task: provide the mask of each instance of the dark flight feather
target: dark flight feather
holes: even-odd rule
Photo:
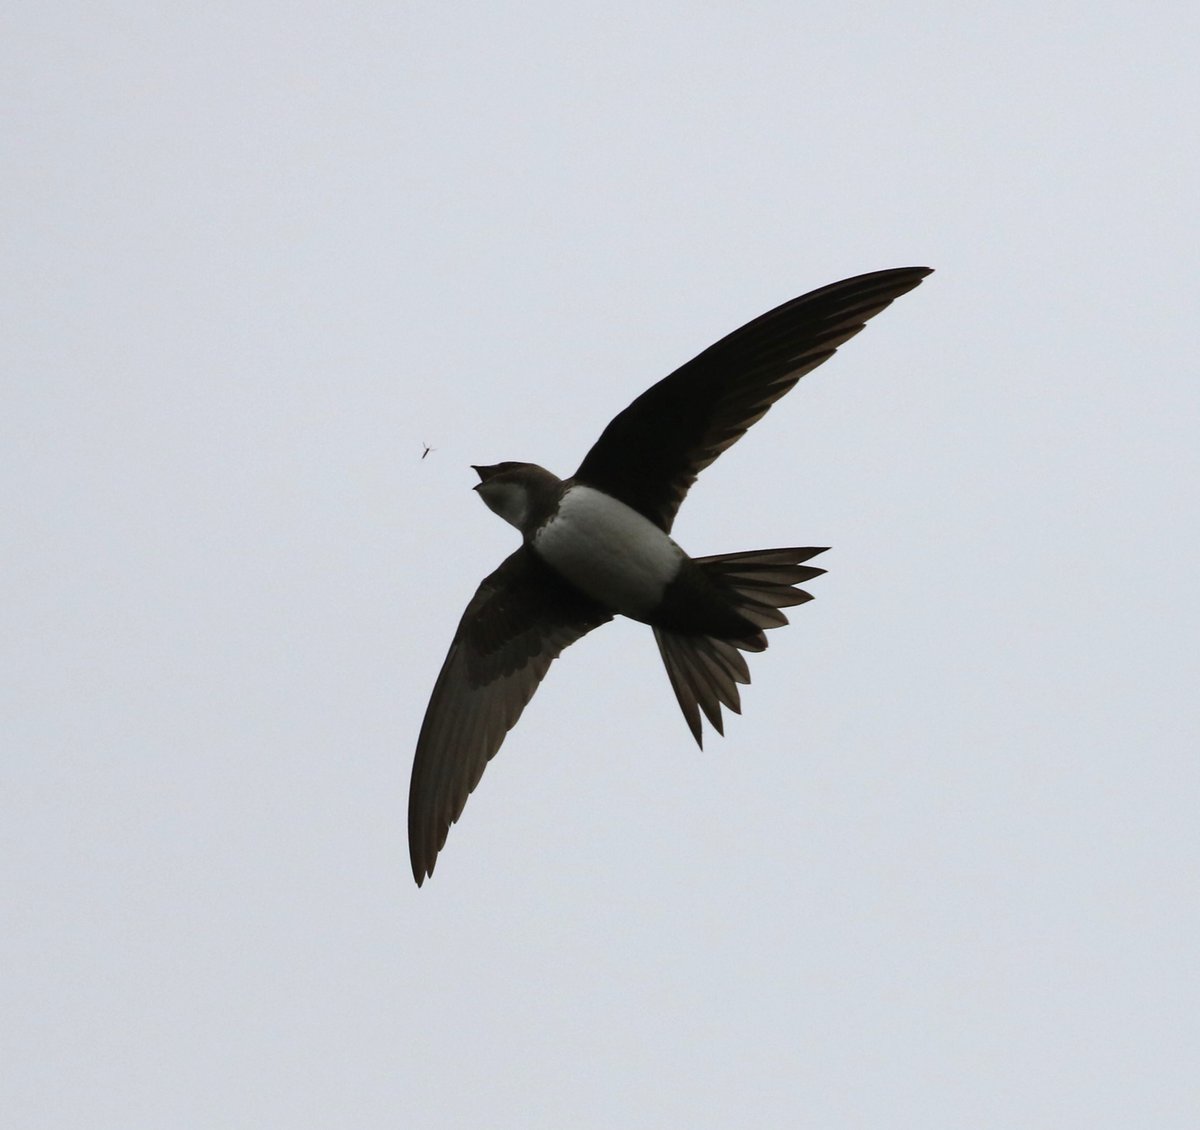
[[[551,664],[565,647],[612,618],[612,614],[562,580],[524,545],[482,582],[464,613],[432,693],[417,744],[410,786],[409,835],[412,869],[419,886],[431,872],[452,823],[457,820],[486,767],[521,714]]]
[[[931,269],[913,266],[865,274],[815,290],[766,313],[725,337],[643,393],[611,421],[576,471],[576,480],[619,498],[669,533],[681,501],[700,472],[729,447],[804,375],[832,356],[837,348],[864,328],[865,322],[919,284]]]

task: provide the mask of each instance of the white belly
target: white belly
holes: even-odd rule
[[[586,486],[572,486],[563,497],[556,515],[536,532],[531,544],[543,560],[585,593],[609,607],[632,616],[642,616],[658,606],[665,588],[678,574],[684,554],[666,533],[632,508],[602,492]]]

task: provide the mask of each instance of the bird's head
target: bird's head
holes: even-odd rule
[[[560,480],[546,469],[534,464],[510,461],[493,465],[473,466],[481,480],[474,488],[489,508],[520,531],[526,532],[532,516],[542,511],[560,485]]]

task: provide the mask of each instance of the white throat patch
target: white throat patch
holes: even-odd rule
[[[519,530],[523,529],[528,516],[529,506],[528,489],[524,483],[489,480],[480,484],[475,488],[490,509]]]
[[[658,606],[667,585],[677,576],[685,553],[664,531],[626,504],[594,488],[576,484],[563,495],[557,513],[535,533],[531,544],[544,561],[584,592],[609,607],[631,616],[643,616]]]

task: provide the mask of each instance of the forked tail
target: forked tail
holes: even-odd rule
[[[826,572],[822,569],[803,564],[825,549],[808,547],[752,551],[695,558],[695,563],[734,596],[736,611],[759,630],[743,637],[726,638],[654,628],[654,634],[676,698],[697,744],[702,745],[701,711],[718,733],[723,734],[722,705],[737,713],[741,712],[738,684],[750,684],[750,675],[742,652],[760,652],[767,647],[764,631],[788,623],[782,608],[800,605],[812,599],[810,593],[794,587]]]

